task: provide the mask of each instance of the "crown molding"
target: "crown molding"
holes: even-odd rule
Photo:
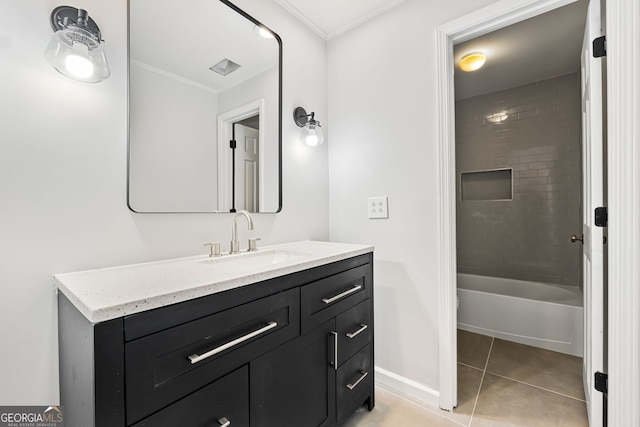
[[[364,23],[404,2],[406,0],[395,0],[369,12],[360,18],[334,31],[328,33],[313,22],[313,20],[298,9],[287,0],[277,0],[275,1],[311,29],[322,38],[327,41],[344,33]]]

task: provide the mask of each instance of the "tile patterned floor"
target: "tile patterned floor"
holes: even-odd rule
[[[390,389],[379,385],[376,390],[376,407],[371,413],[362,408],[348,420],[344,427],[457,427],[461,426],[470,427],[588,427],[582,384],[582,359],[576,357],[459,330],[458,335],[458,407],[452,412],[447,412],[406,399]]]

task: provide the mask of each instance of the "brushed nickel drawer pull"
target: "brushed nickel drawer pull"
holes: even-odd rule
[[[218,420],[218,422],[220,425],[220,427],[227,427],[231,425],[231,423],[226,417],[222,417],[222,418]]]
[[[335,302],[335,301],[344,297],[361,289],[362,289],[362,285],[357,285],[352,288],[339,294],[329,298],[323,298],[322,300],[325,304],[329,304]]]
[[[271,321],[265,326],[255,331],[222,345],[201,355],[195,354],[188,356],[188,358],[191,362],[191,364],[195,364],[207,358],[219,353],[243,342],[248,340],[278,326],[277,322]]]
[[[368,372],[364,371],[360,371],[361,375],[355,383],[351,384],[347,384],[346,386],[348,389],[353,390],[368,374]]]
[[[351,339],[352,339],[361,333],[368,328],[368,325],[364,324],[360,324],[361,328],[356,331],[351,333],[347,333],[346,336]]]

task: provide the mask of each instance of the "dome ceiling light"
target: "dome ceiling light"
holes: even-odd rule
[[[470,53],[463,56],[459,63],[459,66],[462,71],[468,72],[472,72],[477,70],[483,66],[486,60],[486,56],[482,53],[478,52],[473,52],[475,53]]]

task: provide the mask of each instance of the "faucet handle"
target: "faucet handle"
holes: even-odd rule
[[[220,245],[221,244],[217,242],[215,243],[206,243],[202,245],[205,247],[209,247],[210,249],[209,257],[216,257],[221,256]]]
[[[257,241],[261,240],[261,238],[249,238],[248,241],[248,252],[252,251],[256,251],[258,250],[257,245]]]

